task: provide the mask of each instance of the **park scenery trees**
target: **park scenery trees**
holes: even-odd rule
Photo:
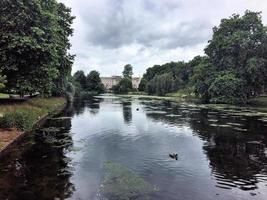
[[[243,16],[235,14],[229,18],[221,20],[221,24],[213,29],[213,36],[205,49],[206,56],[198,56],[188,62],[173,62],[162,65],[156,65],[152,68],[148,68],[142,79],[139,90],[145,91],[151,94],[164,95],[169,92],[185,89],[193,92],[205,102],[226,103],[246,103],[251,98],[259,95],[264,92],[264,86],[267,80],[267,27],[263,25],[261,18],[261,13],[246,11]]]
[[[101,83],[100,73],[94,70],[90,72],[87,76],[85,75],[84,71],[80,70],[73,75],[74,84],[76,89],[76,95],[79,96],[89,96],[94,94],[98,94],[104,92],[104,86],[102,82]]]
[[[116,93],[123,94],[123,93],[127,93],[133,90],[132,79],[133,71],[133,67],[129,64],[128,64],[124,66],[124,69],[122,73],[123,76],[119,83],[113,87],[113,91]]]
[[[0,83],[5,85],[6,92],[19,93],[23,96],[26,93],[30,94],[38,92],[43,96],[58,95],[64,95],[71,73],[72,64],[74,56],[67,52],[70,47],[69,38],[73,31],[71,27],[74,18],[71,14],[71,10],[61,3],[59,3],[55,0],[2,0],[0,3],[0,61],[1,76],[5,76],[5,81]]]

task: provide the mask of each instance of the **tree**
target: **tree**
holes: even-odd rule
[[[156,75],[153,79],[148,82],[146,90],[148,94],[155,94],[161,96],[163,96],[170,92],[174,91],[174,85],[175,83],[173,77],[171,73],[167,73],[160,75]]]
[[[133,67],[129,64],[125,65],[124,68],[123,73],[122,73],[124,78],[127,78],[132,79],[133,71]]]
[[[224,72],[217,75],[217,76],[214,80],[210,86],[208,90],[212,101],[216,103],[217,102],[232,103],[230,104],[241,103],[246,103],[247,101],[248,96],[248,92],[246,88],[246,82],[241,79],[236,77],[233,73],[229,72]]]
[[[100,73],[94,70],[92,71],[87,75],[86,80],[86,90],[91,91],[95,91],[99,93],[103,92],[104,90],[104,86],[102,82],[101,83]]]
[[[114,86],[113,91],[116,93],[122,94],[127,93],[131,91],[132,91],[133,88],[132,84],[132,80],[130,78],[126,77],[127,78],[122,78],[120,82],[119,81],[118,85]]]
[[[220,26],[213,28],[213,36],[205,50],[206,54],[210,57],[211,62],[215,68],[216,71],[231,71],[236,77],[245,81],[247,85],[246,88],[250,89],[250,94],[260,94],[262,87],[267,80],[267,51],[266,47],[267,33],[267,28],[263,25],[260,14],[256,12],[246,11],[244,16],[234,15],[228,19],[222,19]]]
[[[87,83],[86,77],[84,71],[80,70],[76,72],[73,76],[75,82],[79,83],[80,86],[82,90],[85,90],[86,88],[86,81]]]
[[[200,97],[201,97],[203,101],[208,102],[210,99],[209,88],[213,81],[215,77],[216,72],[214,67],[210,62],[209,58],[207,57],[203,57],[201,62],[196,66],[195,67],[193,72],[193,76],[190,79],[192,87],[193,86],[195,94]]]
[[[128,64],[124,66],[124,69],[122,73],[123,77],[117,85],[112,88],[112,90],[116,93],[127,93],[133,90],[132,79],[133,71],[133,67],[129,64]]]
[[[0,4],[0,64],[3,70],[3,74],[7,76],[7,89],[18,91],[22,94],[30,88],[33,91],[41,93],[43,95],[50,95],[55,84],[54,82],[58,77],[58,84],[64,79],[68,71],[70,74],[73,57],[66,52],[70,48],[69,37],[72,33],[71,25],[73,18],[70,14],[70,9],[66,8],[63,4],[59,3],[55,0],[6,0],[2,0]],[[23,87],[20,86],[23,82]]]

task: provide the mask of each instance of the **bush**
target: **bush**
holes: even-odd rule
[[[213,103],[228,103],[232,104],[243,103],[241,104],[247,103],[248,98],[248,91],[246,90],[246,86],[245,82],[241,79],[237,78],[235,75],[230,72],[225,72],[219,74],[212,83],[208,91],[210,95],[211,99],[210,101]]]
[[[5,114],[0,120],[0,126],[3,128],[17,128],[18,130],[27,131],[31,129],[34,122],[37,117],[38,119],[37,113],[31,112],[30,110],[28,111],[17,111],[10,113]]]

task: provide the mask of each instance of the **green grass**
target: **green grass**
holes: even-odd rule
[[[41,118],[46,115],[61,107],[65,104],[65,99],[63,98],[35,98],[28,101],[19,104],[15,104],[1,105],[0,108],[0,128],[16,128],[23,131],[27,131],[32,129],[34,124]]]
[[[8,94],[0,93],[0,98],[9,98],[9,95]]]

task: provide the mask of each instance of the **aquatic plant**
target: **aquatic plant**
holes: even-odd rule
[[[105,167],[105,175],[104,180],[100,188],[100,190],[99,195],[101,200],[124,200],[139,199],[146,200],[150,199],[149,194],[156,191],[155,187],[154,187],[143,179],[143,178],[139,176],[134,172],[127,168],[117,163],[110,161],[105,164],[104,169]]]

